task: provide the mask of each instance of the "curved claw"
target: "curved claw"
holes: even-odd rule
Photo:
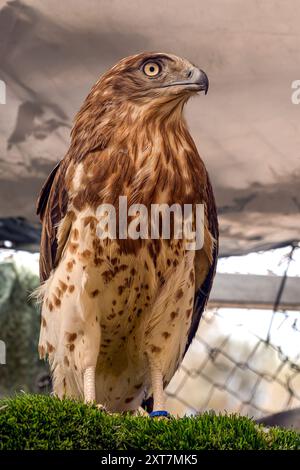
[[[138,409],[134,411],[133,415],[139,417],[137,416],[147,417],[149,416],[148,412],[141,407],[138,408]]]
[[[98,409],[98,410],[108,413],[105,407],[106,406],[104,406],[101,404],[96,404],[96,406]]]
[[[96,408],[97,407],[99,411],[105,412],[106,414],[112,416],[117,414],[112,412],[111,412],[106,409],[106,407],[101,404],[96,404]]]

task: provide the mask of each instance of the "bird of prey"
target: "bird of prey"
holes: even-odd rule
[[[152,416],[166,416],[164,391],[180,364],[196,332],[211,289],[216,266],[218,243],[218,227],[215,202],[209,178],[183,116],[184,105],[191,96],[202,90],[207,92],[208,80],[205,73],[185,59],[165,53],[142,53],[125,58],[101,76],[91,90],[75,119],[68,152],[54,169],[43,186],[37,205],[42,224],[40,267],[42,308],[39,353],[41,358],[48,357],[52,373],[54,392],[59,397],[73,397],[96,403],[111,412],[137,410],[147,398]],[[148,208],[153,204],[204,204],[204,242],[200,250],[187,250],[183,239],[176,238],[173,231],[169,240],[161,237],[136,239],[119,237],[103,239],[97,236],[98,223],[97,208],[102,204],[110,204],[118,209],[119,196],[126,196],[129,204],[142,204]]]

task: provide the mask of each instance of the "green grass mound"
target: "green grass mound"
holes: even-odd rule
[[[179,419],[157,420],[144,417],[134,417],[128,414],[124,415],[109,415],[100,411],[94,406],[89,406],[70,400],[61,401],[53,397],[21,394],[13,398],[0,400],[0,450],[21,450],[25,449],[40,450],[63,450],[80,449],[125,450],[135,449],[148,450],[193,450],[216,449],[228,450],[251,449],[271,450],[278,449],[300,449],[300,435],[295,432],[272,427],[267,433],[248,418],[235,415],[216,415],[212,413],[208,413],[195,417],[187,417]]]

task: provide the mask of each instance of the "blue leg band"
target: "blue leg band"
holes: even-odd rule
[[[170,415],[167,411],[163,410],[158,410],[160,411],[153,411],[148,415],[152,418],[159,417],[170,417]]]

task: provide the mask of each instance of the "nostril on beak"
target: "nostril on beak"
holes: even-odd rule
[[[187,78],[191,78],[193,74],[193,71],[191,70],[190,69],[187,75]]]

